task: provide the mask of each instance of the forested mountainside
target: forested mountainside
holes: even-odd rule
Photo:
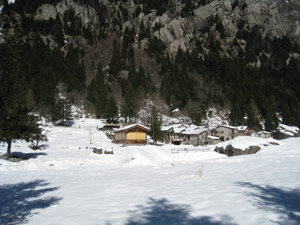
[[[222,109],[230,109],[230,121],[234,126],[246,123],[243,117],[247,116],[247,124],[253,129],[260,129],[259,121],[265,120],[266,130],[273,130],[277,126],[279,114],[285,123],[300,126],[300,70],[299,66],[300,52],[300,2],[296,0],[213,0],[122,0],[118,1],[96,0],[39,0],[25,1],[17,0],[13,5],[4,0],[0,19],[1,35],[0,39],[1,63],[0,71],[1,95],[0,102],[13,108],[12,98],[16,104],[21,103],[53,121],[66,117],[67,100],[59,97],[59,93],[64,93],[73,104],[82,105],[88,110],[103,118],[116,118],[119,112],[126,118],[135,118],[139,109],[145,105],[147,99],[168,110],[180,108],[196,122],[200,122],[204,115],[205,109],[212,106]]]

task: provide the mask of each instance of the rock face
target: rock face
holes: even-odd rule
[[[35,20],[43,20],[56,19],[57,15],[61,18],[63,18],[64,13],[70,9],[74,10],[74,16],[80,18],[83,26],[85,28],[89,27],[93,29],[99,24],[99,21],[97,13],[95,9],[90,6],[83,6],[76,3],[72,0],[63,0],[55,6],[54,5],[46,4],[40,6],[37,10],[34,17]]]
[[[203,27],[207,26],[208,19],[212,17],[218,16],[224,27],[227,40],[234,40],[238,30],[238,25],[240,21],[245,21],[245,26],[251,27],[257,25],[262,28],[263,34],[273,37],[289,36],[300,43],[300,2],[297,0],[290,0],[288,4],[283,0],[263,0],[259,1],[255,0],[242,0],[238,1],[232,0],[214,0],[208,4],[197,8],[193,10],[194,15],[182,18],[177,13],[166,13],[157,17],[154,11],[146,15],[142,13],[134,19],[132,14],[128,21],[123,21],[123,28],[132,26],[138,32],[140,27],[142,21],[144,26],[154,28],[157,23],[160,27],[154,31],[154,35],[160,39],[166,44],[169,54],[174,55],[179,47],[184,50],[190,49],[196,40],[206,41],[207,37],[200,34]],[[63,0],[56,5],[44,4],[38,8],[34,16],[34,20],[44,20],[55,19],[58,15],[62,20],[65,12],[70,9],[74,10],[75,17],[81,19],[83,27],[91,29],[94,33],[98,33],[99,25],[99,17],[96,10],[89,5],[84,5],[76,3],[72,0]],[[114,10],[118,6],[106,0],[98,1],[107,5],[108,10]],[[128,12],[131,14],[137,6],[131,1],[127,4]],[[117,11],[109,11],[110,16],[115,15]],[[209,27],[210,31],[214,30],[214,27]],[[227,43],[227,45],[232,45],[232,43]],[[180,7],[177,11],[181,11]]]
[[[51,19],[51,18],[55,20],[57,16],[57,11],[55,7],[55,6],[48,4],[44,4],[38,8],[34,17],[35,20],[47,20]]]
[[[296,38],[300,42],[299,35],[300,23],[299,25],[300,13],[299,15],[300,4],[296,1],[290,1],[287,3],[282,0],[275,0],[271,1],[265,0],[260,1],[250,0],[246,1],[247,6],[244,11],[244,15],[248,22],[250,26],[257,25],[262,26],[265,33],[273,37],[281,37],[284,35]]]
[[[178,48],[180,46],[182,50],[186,51],[189,38],[187,34],[185,34],[185,31],[187,31],[186,26],[186,20],[183,18],[175,18],[167,22],[165,21],[167,20],[160,20],[160,24],[161,22],[165,22],[163,28],[162,28],[158,31],[155,32],[154,35],[161,39],[164,42],[169,46],[169,53],[172,54],[176,53]]]
[[[227,155],[228,156],[234,156],[241,155],[254,154],[260,150],[261,148],[258,146],[248,146],[250,147],[244,150],[236,148],[235,149],[232,145],[228,145],[225,149],[222,147],[216,147],[215,150],[216,152]]]
[[[239,20],[244,20],[250,27],[256,25],[261,26],[266,34],[273,37],[278,37],[287,36],[295,38],[300,43],[299,31],[300,33],[300,2],[295,0],[288,3],[282,0],[275,0],[271,1],[267,0],[260,0],[262,1],[253,0],[239,1],[241,5],[234,5],[234,0],[215,0],[209,4],[198,8],[194,10],[195,16],[205,20],[212,16],[218,15],[222,20],[222,22],[227,31],[233,34],[237,31],[236,25]]]

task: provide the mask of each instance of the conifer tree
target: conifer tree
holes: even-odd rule
[[[107,107],[106,117],[109,119],[113,119],[117,117],[118,115],[118,109],[115,99],[114,100],[113,96],[111,96],[108,102]]]
[[[151,119],[150,117],[151,123],[151,129],[150,133],[152,136],[155,143],[159,140],[162,141],[164,137],[164,134],[161,129],[162,121],[161,116],[160,118],[156,107],[154,106],[153,105],[151,112]]]
[[[20,68],[19,58],[20,54],[19,50],[22,46],[20,40],[17,36],[7,36],[4,44],[0,45],[0,53],[1,57],[0,64],[0,141],[7,143],[7,156],[10,158],[12,142],[19,140],[32,141],[34,135],[41,133],[36,117],[30,113],[31,109],[26,104],[26,95],[28,88],[24,79],[25,76]]]
[[[130,122],[132,118],[133,118],[136,116],[137,110],[138,104],[137,106],[136,99],[134,89],[130,83],[129,83],[126,89],[124,97],[123,102],[121,109],[121,113],[127,123],[127,119]]]
[[[120,49],[119,45],[116,39],[114,39],[113,42],[113,50],[111,60],[109,66],[110,67],[109,72],[113,77],[117,77],[121,69]]]
[[[60,94],[57,94],[54,105],[53,106],[51,112],[52,117],[51,117],[53,122],[61,121],[63,124],[67,121],[72,119],[72,117],[71,104],[69,100]]]

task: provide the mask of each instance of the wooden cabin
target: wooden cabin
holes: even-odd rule
[[[132,144],[143,144],[147,143],[147,133],[151,132],[149,128],[142,125],[137,124],[133,124],[116,130],[114,132],[115,134],[114,139],[115,143]]]

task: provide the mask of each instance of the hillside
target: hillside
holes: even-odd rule
[[[56,110],[61,107],[58,102],[57,93],[62,91],[70,101],[103,118],[114,118],[120,116],[130,119],[136,119],[138,111],[150,101],[166,114],[177,107],[198,123],[206,116],[205,110],[212,107],[231,111],[230,124],[239,125],[246,123],[253,129],[260,130],[260,121],[265,121],[267,130],[274,130],[278,123],[278,117],[282,117],[285,124],[299,126],[300,94],[298,86],[300,82],[299,56],[300,50],[299,0],[288,1],[224,0],[175,0],[167,1],[163,0],[83,1],[76,0],[36,1],[29,3],[18,0],[13,4],[4,3],[0,19],[4,40],[1,45],[1,53],[4,57],[1,63],[1,74],[18,73],[14,80],[21,80],[27,96],[27,104],[44,116],[54,121],[58,118]],[[18,66],[13,70],[7,66],[13,59]],[[20,40],[14,42],[12,36]],[[13,49],[13,54],[7,54]],[[6,99],[4,92],[2,98]]]

